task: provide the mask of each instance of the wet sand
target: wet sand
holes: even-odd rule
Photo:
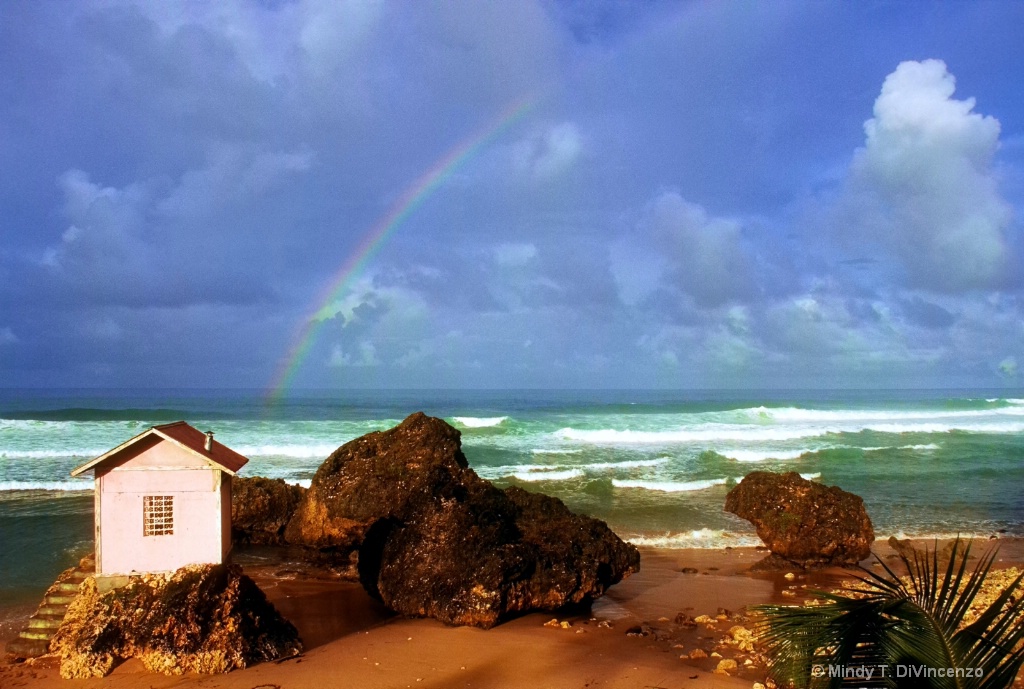
[[[748,656],[720,643],[730,628],[747,623],[744,607],[764,603],[797,603],[805,597],[807,588],[834,588],[847,573],[839,569],[785,577],[786,572],[750,573],[749,568],[767,553],[751,548],[718,550],[642,550],[642,571],[613,587],[584,614],[530,613],[488,630],[447,627],[433,620],[401,618],[388,612],[355,584],[308,565],[268,562],[241,563],[277,607],[299,630],[307,649],[300,657],[221,675],[164,676],[148,673],[137,659],[125,662],[106,678],[68,681],[60,679],[55,659],[41,659],[30,664],[0,665],[0,686],[45,689],[63,687],[250,689],[317,689],[321,687],[445,687],[608,687],[749,687],[766,676],[763,664],[742,665]],[[1024,563],[1024,540],[1000,540],[1000,567]],[[739,668],[728,675],[712,673],[720,660],[711,653],[737,658]],[[694,627],[676,623],[679,616],[720,618]],[[880,541],[874,550],[881,558],[891,558],[889,547]],[[705,652],[709,658],[689,658],[695,648]]]

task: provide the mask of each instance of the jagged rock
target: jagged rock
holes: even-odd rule
[[[910,562],[930,556],[927,546],[919,548],[915,547],[912,541],[908,539],[901,540],[891,535],[888,540],[889,546],[900,555],[904,557]],[[938,558],[940,562],[948,562],[953,555],[953,551],[956,541],[952,540],[945,544],[938,552]],[[966,557],[973,560],[976,556],[967,554],[966,550],[961,543],[957,550],[957,557],[958,561]]]
[[[325,549],[359,547],[359,574],[364,587],[393,610],[407,615],[432,617],[450,624],[490,627],[509,613],[534,609],[554,610],[566,605],[587,602],[640,567],[637,548],[620,540],[602,521],[574,514],[559,500],[513,487],[501,491],[474,473],[461,450],[460,432],[441,420],[417,412],[391,430],[368,434],[343,445],[323,463],[285,532],[287,542]]]
[[[753,523],[759,536],[775,557],[766,558],[764,566],[791,568],[794,563],[804,568],[853,564],[869,556],[874,534],[872,525],[861,498],[838,488],[827,486],[804,479],[796,472],[781,474],[757,471],[747,475],[726,497],[725,510]]]
[[[232,538],[235,543],[247,543],[263,545],[279,545],[284,543],[283,533],[287,525],[306,491],[303,487],[286,483],[283,479],[272,479],[261,477],[244,478],[235,476],[232,481]]]
[[[192,671],[202,673],[220,673],[299,653],[302,648],[296,629],[280,615],[253,581],[243,574],[237,565],[193,565],[178,570],[170,575],[147,575],[132,577],[128,585],[100,594],[94,578],[86,579],[50,645],[50,651],[59,654],[61,676],[70,679],[106,676],[120,661],[138,656],[149,670],[171,675]]]

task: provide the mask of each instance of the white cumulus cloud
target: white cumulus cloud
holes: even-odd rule
[[[902,63],[886,79],[874,106],[874,116],[865,123],[866,142],[855,154],[840,214],[844,234],[853,242],[867,242],[881,248],[896,261],[909,286],[944,292],[997,286],[1004,274],[1007,251],[1005,235],[1011,220],[1011,207],[1000,195],[992,161],[999,145],[1000,124],[995,118],[974,112],[975,99],[955,100],[955,78],[939,59]]]

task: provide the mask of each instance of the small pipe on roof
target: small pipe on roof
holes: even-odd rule
[[[211,431],[207,431],[206,433],[205,450],[208,452],[212,451],[214,433]]]

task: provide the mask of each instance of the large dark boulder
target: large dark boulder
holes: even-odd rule
[[[272,479],[261,477],[244,478],[235,476],[232,480],[232,538],[235,543],[246,543],[262,545],[279,545],[284,543],[283,533],[287,525],[306,491],[303,487],[286,483],[283,479]]]
[[[461,449],[460,432],[443,421],[417,412],[389,431],[371,433],[343,445],[324,462],[285,532],[288,542],[322,549],[359,547],[359,574],[365,588],[392,609],[403,614],[433,617],[447,623],[491,627],[508,614],[533,609],[552,610],[572,604],[584,603],[603,594],[606,588],[639,569],[639,554],[635,547],[622,541],[601,521],[572,513],[560,500],[512,488],[501,491],[470,469]]]
[[[854,564],[868,557],[874,536],[872,524],[860,497],[836,487],[827,486],[804,479],[797,472],[779,473],[756,471],[747,475],[726,497],[725,510],[751,522],[756,528],[758,535],[775,557],[768,561],[787,566],[793,564],[804,568]]]
[[[60,676],[70,679],[106,676],[123,660],[138,656],[149,670],[176,676],[185,672],[220,673],[299,653],[302,648],[296,629],[280,615],[256,584],[235,565],[193,565],[178,570],[171,575],[148,575],[132,577],[126,585],[101,594],[93,578],[86,579],[50,644],[50,650],[60,655]]]

